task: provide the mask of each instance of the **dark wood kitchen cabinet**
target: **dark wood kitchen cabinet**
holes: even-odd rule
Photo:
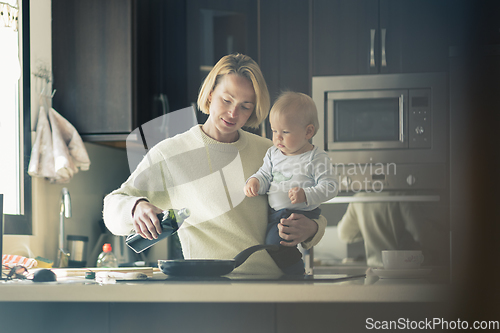
[[[52,0],[52,48],[54,87],[57,91],[53,99],[53,107],[72,123],[86,141],[124,141],[130,132],[142,124],[161,115],[170,109],[174,110],[188,106],[186,94],[186,66],[185,3],[155,0]],[[164,108],[166,99],[171,107]]]
[[[184,108],[195,103],[201,83],[213,65],[224,55],[237,52],[248,54],[258,62],[258,2],[254,0],[230,1],[193,0],[187,1],[140,0],[52,0],[53,29],[53,60],[54,88],[58,90],[53,101],[54,107],[75,126],[86,141],[124,141],[129,133],[140,125],[167,112]],[[206,115],[198,112],[198,122],[206,121]]]
[[[309,94],[311,89],[310,71],[309,64],[310,59],[309,44],[310,22],[310,2],[301,0],[269,0],[260,2],[260,65],[263,73],[273,102],[282,90],[290,90]]]
[[[310,59],[310,2],[301,0],[268,0],[261,1],[259,14],[260,20],[260,49],[259,62],[268,87],[272,104],[276,99],[282,90],[289,90],[310,94],[311,90]],[[265,132],[268,138],[272,137],[269,121],[265,121]]]
[[[447,1],[421,0],[404,1],[392,0],[313,0],[312,76],[327,75],[339,75],[438,72],[447,71],[448,44]]]
[[[243,53],[258,61],[258,0],[189,0],[187,1],[180,1],[186,5],[186,19],[187,25],[186,29],[187,65],[186,73],[187,79],[187,92],[189,103],[196,103],[198,94],[201,84],[212,68],[224,55],[235,53]],[[204,123],[208,116],[200,112],[197,114],[199,123]]]
[[[102,134],[113,134],[118,135],[130,132],[136,124],[134,86],[134,57],[132,51],[134,43],[132,25],[133,15],[132,0],[119,0],[102,2],[98,0],[83,1],[73,0],[52,0],[52,47],[54,86],[57,92],[53,100],[53,107],[72,123],[81,135]]]

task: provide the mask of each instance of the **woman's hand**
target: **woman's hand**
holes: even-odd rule
[[[153,239],[157,239],[159,234],[161,234],[162,230],[160,222],[157,216],[157,214],[163,213],[161,209],[144,200],[142,200],[137,203],[133,212],[133,223],[135,231],[144,238],[151,240]]]
[[[280,244],[284,246],[295,246],[300,243],[310,238],[315,235],[318,229],[317,223],[301,214],[293,213],[286,219],[282,219],[278,225],[279,232],[279,236],[289,242],[281,241]]]

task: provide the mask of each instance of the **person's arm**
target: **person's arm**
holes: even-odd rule
[[[126,182],[120,188],[110,193],[104,198],[103,219],[108,230],[115,235],[129,235],[133,229],[134,231],[133,218],[132,213],[139,201],[147,199],[145,197],[133,195],[129,190]]]
[[[136,206],[132,213],[133,217],[133,223],[135,232],[142,236],[142,237],[150,240],[153,239],[157,239],[159,234],[161,234],[162,230],[161,223],[157,215],[162,213],[162,209],[159,208],[153,205],[146,200],[140,199],[136,204]]]
[[[318,219],[311,220],[314,222],[318,225],[318,228],[316,233],[301,243],[302,247],[307,250],[318,244],[324,235],[327,224],[327,220],[324,216],[320,215]]]
[[[356,205],[362,205],[364,204],[349,203],[348,207],[346,212],[337,226],[338,238],[346,243],[353,243],[363,241],[363,237],[358,223],[358,218],[356,210]],[[363,209],[362,207],[359,209]]]
[[[104,200],[103,218],[106,226],[114,235],[126,235],[130,234],[132,230],[139,231],[143,228],[137,225],[137,221],[133,217],[137,216],[137,210],[140,203],[144,201],[149,202],[154,205],[156,197],[161,196],[162,202],[168,202],[168,194],[166,189],[157,188],[159,183],[163,185],[161,169],[164,158],[153,148],[139,164],[136,169],[121,187],[107,195]],[[150,214],[152,219],[154,220],[153,214]],[[159,208],[153,211],[161,210]],[[151,226],[147,227],[148,231]]]
[[[327,223],[327,219],[322,216],[314,220],[308,218],[301,214],[293,213],[286,219],[282,219],[278,226],[279,232],[279,236],[289,242],[282,241],[280,245],[289,246],[295,246],[300,243],[306,250],[316,245],[323,237]]]
[[[400,202],[399,205],[403,222],[406,230],[410,233],[414,241],[418,242],[421,248],[424,253],[426,265],[433,264],[442,264],[444,261],[445,246],[442,244],[446,244],[447,230],[441,221],[432,214],[428,213],[426,209],[426,205],[421,203],[405,202]]]
[[[335,169],[330,159],[327,154],[323,152],[320,152],[315,154],[308,167],[310,171],[310,177],[314,179],[316,185],[309,187],[304,187],[304,192],[307,204],[310,206],[315,206],[325,202],[335,197],[338,193],[339,186],[337,177],[335,173]]]
[[[247,197],[254,197],[259,195],[258,190],[259,192],[260,184],[258,179],[254,177],[250,177],[247,181],[244,187],[244,192]]]
[[[266,154],[263,159],[263,164],[255,174],[250,177],[247,181],[252,178],[256,178],[259,182],[259,187],[258,194],[261,195],[266,194],[270,187],[271,183],[273,179],[272,173],[271,152],[271,148],[267,150]]]

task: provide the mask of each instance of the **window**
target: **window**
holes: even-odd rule
[[[2,45],[2,52],[0,64],[2,68],[2,76],[0,76],[0,153],[2,157],[0,164],[0,191],[3,195],[4,201],[4,233],[9,234],[32,234],[31,211],[31,179],[27,173],[31,148],[30,101],[30,69],[29,26],[29,0],[12,0],[0,2],[1,9],[0,26],[0,45]]]

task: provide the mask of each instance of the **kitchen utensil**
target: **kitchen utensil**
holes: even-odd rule
[[[69,250],[70,255],[68,263],[68,267],[85,267],[87,260],[87,254],[88,236],[68,235],[67,238],[67,247]]]
[[[422,251],[408,250],[383,250],[382,253],[382,257],[383,265],[385,269],[418,269],[423,262],[424,258]]]
[[[255,252],[261,250],[266,249],[275,251],[280,247],[277,245],[255,245],[244,250],[235,256],[234,259],[198,259],[158,260],[158,266],[162,271],[165,274],[173,276],[220,276],[228,274],[245,262],[248,257]]]

